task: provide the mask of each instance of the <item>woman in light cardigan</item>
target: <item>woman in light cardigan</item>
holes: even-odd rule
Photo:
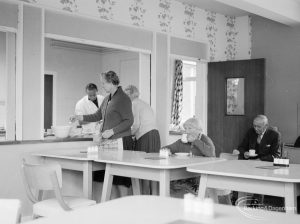
[[[148,153],[159,152],[161,146],[159,133],[157,129],[156,119],[153,111],[149,104],[140,99],[139,98],[139,93],[138,88],[132,85],[128,85],[123,91],[128,95],[132,102],[132,113],[133,111],[134,122],[131,128],[131,133],[136,137],[135,146],[135,151],[143,151]],[[142,190],[143,194],[148,194],[152,192],[153,194],[157,194],[158,190],[158,186],[156,182],[151,181],[151,188],[149,180],[142,180]]]
[[[139,93],[138,88],[132,85],[128,85],[123,91],[128,95],[132,102],[132,109],[134,120],[134,122],[131,128],[131,133],[135,136],[136,140],[136,144],[135,149],[137,151],[143,151],[148,153],[155,152],[159,152],[161,146],[159,133],[157,129],[156,119],[153,111],[149,104],[140,99],[139,98]]]

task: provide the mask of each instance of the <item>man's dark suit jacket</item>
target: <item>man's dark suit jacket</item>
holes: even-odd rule
[[[255,149],[259,159],[263,161],[269,161],[273,162],[273,158],[279,156],[279,151],[280,137],[278,132],[268,128],[265,132],[262,139],[261,140],[260,144],[257,143],[258,134],[256,133],[254,128],[252,128],[248,130],[248,131],[241,144],[239,145],[238,150],[240,151],[239,158],[240,159],[245,159],[244,156],[244,152],[249,151],[249,149]]]

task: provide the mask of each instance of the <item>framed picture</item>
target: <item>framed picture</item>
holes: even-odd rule
[[[245,115],[245,78],[227,78],[226,81],[226,115]]]

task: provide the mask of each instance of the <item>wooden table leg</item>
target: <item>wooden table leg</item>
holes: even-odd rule
[[[285,203],[286,213],[293,214],[297,214],[297,185],[293,183],[285,183]]]
[[[204,199],[205,197],[207,182],[208,175],[206,174],[201,174],[200,179],[199,185],[198,196],[200,199]]]
[[[83,167],[83,193],[84,197],[91,199],[92,199],[92,186],[93,182],[92,173],[92,162],[90,161],[86,161],[88,162],[84,162]]]
[[[140,184],[139,179],[135,178],[131,178],[132,185],[133,195],[141,195],[140,186]]]
[[[113,175],[111,175],[110,170],[111,170],[111,166],[113,165],[110,164],[106,164],[105,174],[102,193],[101,200],[101,202],[104,202],[110,199],[112,187]]]
[[[162,196],[169,197],[170,195],[170,170],[161,170],[160,173],[159,188],[159,192],[160,196]]]

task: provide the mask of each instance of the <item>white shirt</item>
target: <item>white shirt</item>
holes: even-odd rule
[[[134,122],[132,126],[132,134],[138,139],[148,132],[152,130],[153,130],[157,129],[156,120],[154,113],[151,107],[145,102],[139,99],[134,99],[132,102],[132,110],[134,118]]]
[[[86,115],[95,113],[99,108],[90,100],[89,100],[87,95],[86,95],[76,103],[75,110],[75,114],[78,115]],[[90,122],[92,123],[84,124],[82,126],[83,130],[83,134],[91,133],[95,133],[96,129],[96,126],[98,122]],[[98,106],[100,107],[101,104],[104,98],[103,96],[99,95],[97,95]]]

